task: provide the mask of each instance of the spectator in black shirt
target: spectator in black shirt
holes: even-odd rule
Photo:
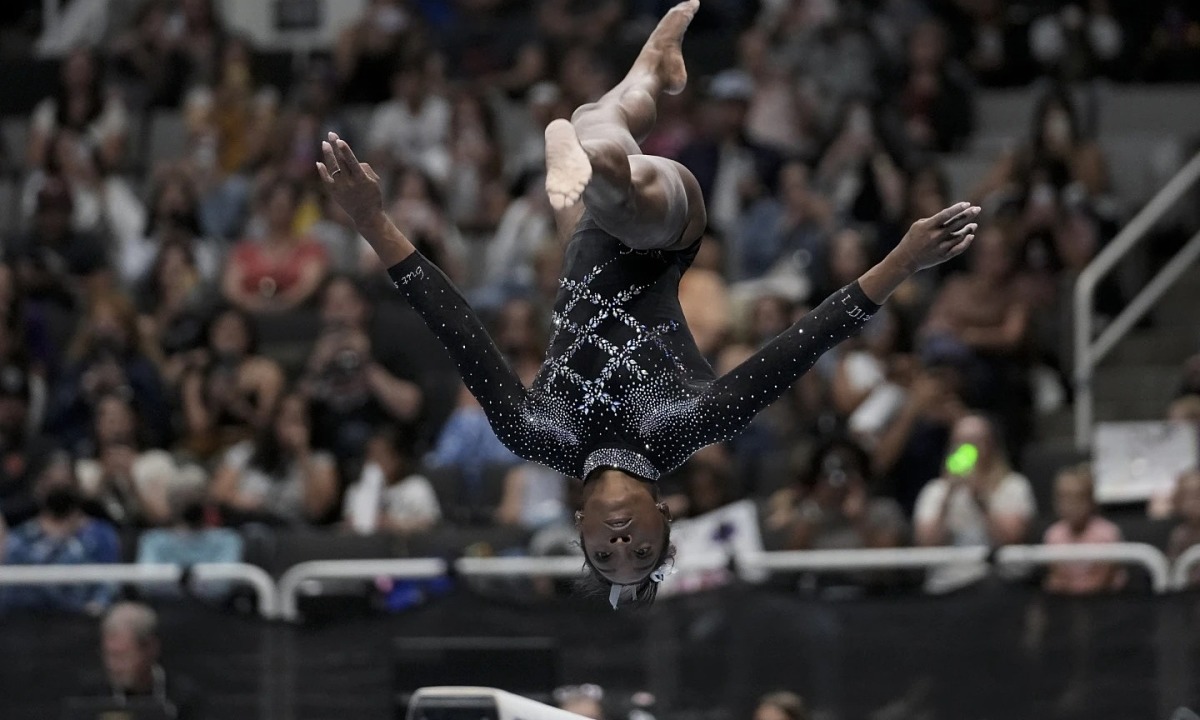
[[[122,701],[148,698],[161,705],[166,715],[176,720],[199,720],[205,717],[204,697],[195,684],[185,677],[167,672],[160,663],[161,643],[158,633],[158,620],[154,611],[146,605],[130,602],[122,602],[113,606],[102,620],[102,658],[109,688],[107,693]]]

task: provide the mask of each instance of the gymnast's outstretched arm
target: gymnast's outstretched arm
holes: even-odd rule
[[[695,435],[702,446],[731,438],[744,430],[754,416],[776,400],[828,350],[856,333],[902,283],[918,271],[944,262],[964,252],[973,240],[979,208],[962,202],[914,224],[907,235],[890,255],[853,283],[839,291],[732,371],[714,381],[702,395],[690,416],[700,425]]]
[[[324,162],[318,163],[318,172],[332,195],[355,222],[357,228],[379,256],[395,285],[447,350],[467,387],[480,403],[499,439],[513,452],[527,459],[558,467],[569,457],[570,438],[564,435],[565,431],[538,420],[535,413],[530,412],[527,391],[465,299],[444,273],[418,251],[383,211],[379,179],[369,165],[358,162],[347,143],[330,132],[330,141],[323,143]]]

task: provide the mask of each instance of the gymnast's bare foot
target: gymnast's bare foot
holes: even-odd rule
[[[674,95],[682,92],[687,84],[687,73],[682,51],[682,43],[684,34],[700,7],[700,0],[688,0],[677,5],[667,13],[650,36],[634,64],[633,71],[642,70],[652,73],[657,76],[663,92]]]
[[[545,184],[552,207],[556,210],[562,210],[570,207],[579,202],[592,176],[592,167],[588,156],[581,145],[574,126],[567,120],[559,119],[550,123],[545,132],[545,142],[547,174]]]

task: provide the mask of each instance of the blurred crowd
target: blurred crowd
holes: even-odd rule
[[[399,227],[459,285],[489,323],[498,345],[527,383],[539,368],[563,255],[542,186],[542,128],[613,86],[669,1],[373,0],[330,50],[302,58],[280,83],[251,42],[227,27],[212,0],[146,0],[129,23],[64,56],[57,81],[30,116],[26,146],[2,149],[20,167],[17,227],[6,228],[0,274],[0,497],[9,563],[198,562],[241,558],[244,527],[329,527],[345,533],[419,537],[450,525],[514,528],[531,554],[563,552],[575,483],[507,452],[416,318],[392,295],[377,260],[341,211],[323,195],[314,170],[321,138],[336,130],[384,177],[387,208]],[[664,99],[644,151],[678,159],[695,173],[707,198],[711,228],[679,292],[693,335],[718,372],[725,372],[893,248],[911,223],[954,202],[938,156],[964,148],[973,134],[977,88],[1042,82],[1040,98],[1017,147],[1001,156],[970,194],[986,211],[974,249],[962,261],[908,282],[858,339],[832,351],[740,438],[700,452],[662,486],[675,518],[695,516],[746,496],[761,500],[766,535],[786,548],[1001,544],[1031,540],[1037,517],[1058,514],[1045,542],[1115,542],[1121,533],[1097,514],[1088,468],[1067,468],[1057,478],[1053,508],[1037,508],[1029,482],[1015,467],[1041,409],[1064,402],[1065,310],[1072,282],[1128,215],[1112,194],[1105,157],[1069,88],[1096,77],[1144,81],[1196,79],[1198,12],[1190,3],[1005,3],[986,0],[706,0],[686,46],[694,79],[686,93]],[[1179,480],[1173,554],[1200,540],[1200,481],[1194,472]],[[1087,593],[1121,586],[1119,570],[1092,565],[1057,569],[1044,579],[1048,590]],[[9,594],[9,602],[97,609],[111,600],[102,587]],[[1200,420],[1200,359],[1190,363],[1173,417]],[[6,37],[31,37],[19,1],[1,21]],[[957,570],[927,577],[930,590],[958,588],[976,579]],[[960,472],[949,472],[946,461],[967,445],[978,455]],[[1119,289],[1101,291],[1098,311],[1121,307]]]

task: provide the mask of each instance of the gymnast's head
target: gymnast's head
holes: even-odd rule
[[[644,606],[653,603],[665,572],[673,563],[675,548],[670,542],[670,512],[666,504],[659,501],[657,484],[612,467],[600,467],[584,478],[580,509],[574,516],[585,561],[585,573],[578,586],[583,593],[607,595],[614,606]]]

